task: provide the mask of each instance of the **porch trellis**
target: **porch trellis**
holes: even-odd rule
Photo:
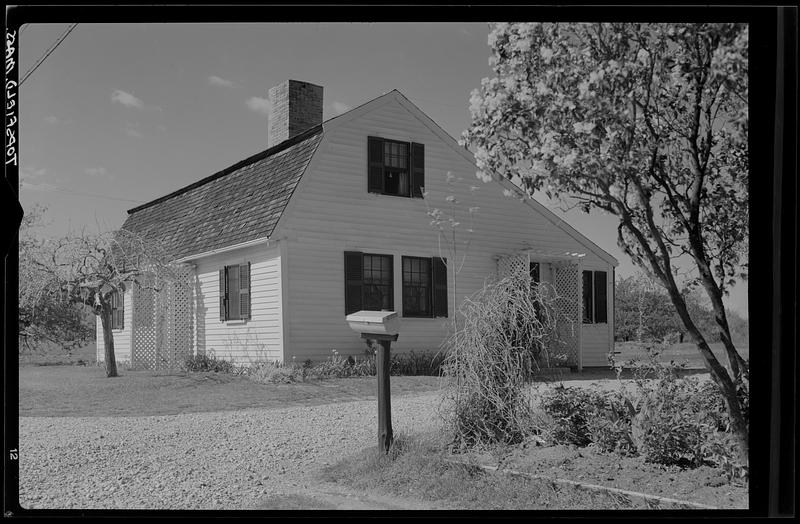
[[[153,369],[175,369],[191,354],[193,342],[192,281],[192,273],[189,267],[183,266],[176,269],[177,278],[173,281],[159,280],[152,276],[145,278],[142,284],[133,286],[132,297],[131,365],[136,368]]]
[[[553,286],[558,297],[556,303],[562,314],[557,323],[558,337],[562,344],[559,348],[550,348],[555,352],[565,354],[567,358],[567,365],[581,367],[580,355],[581,339],[581,281],[579,264],[577,260],[551,260]],[[528,276],[530,263],[533,259],[530,252],[523,252],[498,258],[498,275],[502,278],[513,276]]]

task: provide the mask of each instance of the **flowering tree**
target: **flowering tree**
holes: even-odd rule
[[[737,278],[747,278],[748,187],[747,138],[748,118],[748,27],[740,24],[571,24],[494,23],[489,38],[494,78],[484,79],[471,98],[472,123],[462,138],[475,152],[480,177],[488,180],[493,172],[519,181],[529,193],[542,190],[549,196],[567,199],[584,210],[600,209],[618,217],[618,245],[653,279],[665,288],[679,317],[698,348],[712,376],[725,397],[743,460],[748,450],[747,426],[736,391],[743,386],[746,365],[733,343],[722,298]],[[707,292],[730,367],[730,373],[718,361],[689,313],[676,278],[676,258],[688,258],[696,272],[694,280]]]
[[[36,256],[29,261],[39,278],[31,284],[26,294],[27,306],[34,309],[45,300],[57,300],[66,305],[82,305],[90,307],[93,313],[100,317],[103,331],[106,373],[109,378],[118,375],[114,351],[114,343],[112,329],[112,293],[123,293],[130,285],[156,289],[157,283],[175,279],[177,275],[168,255],[160,245],[150,242],[136,234],[125,230],[91,235],[86,233],[72,234],[63,237],[42,242]]]

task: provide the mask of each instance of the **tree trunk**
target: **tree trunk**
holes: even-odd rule
[[[111,319],[112,315],[111,304],[101,300],[101,310],[100,315],[103,332],[105,363],[107,377],[117,377],[118,375],[115,357],[113,335],[111,327]]]
[[[747,467],[749,458],[749,437],[748,424],[743,413],[737,394],[736,385],[710,349],[705,339],[690,317],[684,300],[676,288],[670,287],[668,290],[673,303],[690,336],[696,344],[701,355],[712,378],[720,389],[729,415],[732,430],[737,439],[738,461]]]

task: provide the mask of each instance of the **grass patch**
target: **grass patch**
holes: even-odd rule
[[[630,503],[605,494],[592,492],[543,480],[486,471],[473,464],[453,463],[457,458],[444,452],[445,443],[437,433],[411,436],[398,434],[388,455],[379,454],[377,447],[371,447],[348,459],[326,468],[323,473],[325,481],[341,483],[358,490],[379,492],[407,498],[432,502],[453,509],[505,510],[536,509],[626,509],[632,507]]]
[[[21,366],[19,370],[19,416],[63,417],[131,416],[170,415],[187,413],[326,404],[330,403],[374,399],[377,395],[377,382],[375,377],[336,379],[290,384],[261,384],[239,375],[225,373],[203,372],[198,373],[138,371],[121,369],[119,377],[107,378],[102,367],[92,366]],[[397,396],[438,390],[440,380],[436,377],[419,376],[415,377],[393,377],[391,383],[392,396]]]

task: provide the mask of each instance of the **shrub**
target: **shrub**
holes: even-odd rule
[[[235,366],[233,362],[216,357],[213,351],[206,353],[200,353],[188,356],[183,363],[182,370],[190,372],[211,372],[230,373],[234,372]]]
[[[463,322],[446,341],[446,356],[442,367],[444,376],[448,379],[447,402],[443,411],[454,447],[461,448],[499,444],[513,444],[523,441],[534,429],[531,417],[532,412],[527,391],[528,381],[541,364],[549,368],[549,356],[556,343],[556,322],[558,315],[553,288],[543,284],[532,288],[530,278],[525,274],[487,283],[483,288],[464,301],[460,309]]]
[[[416,352],[412,350],[406,353],[392,353],[390,360],[390,374],[396,375],[419,376],[417,375],[434,376],[442,375],[442,366],[445,359],[445,353],[441,352]]]
[[[305,380],[306,376],[305,369],[291,363],[285,364],[278,362],[258,362],[248,366],[245,370],[244,375],[251,380],[258,383],[293,383]]]

